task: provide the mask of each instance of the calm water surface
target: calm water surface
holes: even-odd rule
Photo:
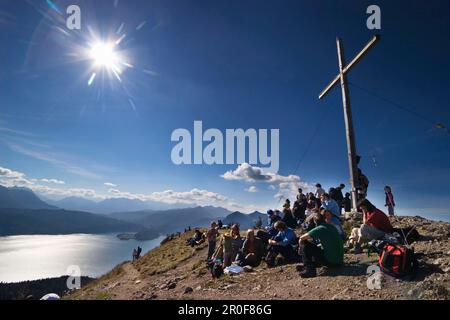
[[[67,268],[72,265],[79,265],[82,276],[90,276],[97,277],[107,272],[120,263],[126,260],[131,260],[132,248],[142,247],[144,253],[158,246],[164,237],[146,241],[139,241],[135,240],[123,241],[118,239],[115,234],[94,235],[90,234],[75,234],[71,235],[31,235],[0,237],[0,282],[15,282],[54,277],[68,274]]]

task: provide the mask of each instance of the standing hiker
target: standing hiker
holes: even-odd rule
[[[211,224],[211,228],[207,231],[206,236],[208,243],[208,251],[207,260],[210,260],[212,256],[214,253],[216,246],[216,241],[218,234],[217,226],[216,222],[212,222]]]
[[[318,183],[314,186],[316,187],[316,191],[314,195],[316,199],[319,199],[319,206],[321,205],[320,200],[321,196],[325,193],[325,191],[322,187],[320,183]]]
[[[395,206],[394,197],[390,186],[385,186],[384,190],[385,192],[386,197],[385,198],[385,205],[388,209],[388,212],[389,216],[394,216],[394,208]]]
[[[294,216],[290,208],[290,203],[289,199],[286,199],[286,202],[283,207],[283,216],[282,221],[290,228],[295,229],[297,226],[297,221]]]
[[[299,213],[300,216],[304,216],[307,205],[307,196],[304,194],[302,189],[300,187],[298,190],[298,194],[296,198],[299,210],[300,210]]]
[[[367,196],[367,192],[369,184],[369,181],[367,177],[362,173],[361,169],[358,169],[358,180],[359,190],[358,188],[360,198],[364,200]],[[360,200],[359,198],[358,200]]]
[[[345,195],[345,196],[343,200],[343,204],[344,212],[350,212],[351,210],[351,200],[350,195],[351,197],[350,193],[347,192]]]
[[[345,186],[346,185],[342,183],[337,187],[336,188],[336,198],[338,199],[335,199],[338,204],[340,211],[342,210],[344,197],[342,191],[344,190]]]

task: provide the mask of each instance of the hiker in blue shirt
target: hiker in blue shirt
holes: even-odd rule
[[[287,227],[283,221],[277,221],[274,226],[278,233],[275,238],[268,241],[269,246],[270,244],[269,252],[266,258],[266,262],[269,267],[275,266],[275,259],[279,254],[285,258],[289,262],[293,262],[297,261],[298,255],[294,249],[293,246],[297,244],[297,237],[293,229]]]
[[[278,233],[274,226],[276,222],[281,220],[281,217],[272,210],[268,210],[267,212],[268,218],[268,226],[266,227],[266,231],[269,233],[270,237],[273,237],[277,235]]]
[[[325,193],[321,195],[321,208],[328,210],[334,215],[338,216],[338,218],[341,214],[341,211],[337,202],[334,200],[330,198],[329,194]]]
[[[329,223],[334,224],[337,229],[339,233],[343,239],[347,236],[346,235],[342,227],[341,212],[341,210],[338,205],[336,201],[330,198],[330,196],[326,193],[321,196],[321,203],[322,201],[321,209],[331,214],[328,218]]]

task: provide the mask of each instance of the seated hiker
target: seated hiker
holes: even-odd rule
[[[308,200],[307,205],[305,212],[305,217],[307,218],[312,215],[318,212],[318,207],[316,205],[316,201],[314,200]]]
[[[330,194],[325,193],[321,195],[321,208],[328,210],[334,215],[338,217],[342,216],[341,215],[341,211],[340,210],[337,202],[328,195]]]
[[[262,240],[256,237],[253,229],[248,229],[246,239],[244,242],[242,248],[237,257],[236,260],[240,266],[248,266],[255,267],[259,265],[263,256],[264,252],[264,246]]]
[[[301,278],[308,278],[316,276],[316,268],[320,266],[334,267],[342,265],[344,253],[343,242],[337,230],[334,226],[327,223],[324,216],[318,213],[314,215],[314,217],[317,227],[300,237],[299,244],[299,253],[301,256],[303,263],[303,267],[300,273]],[[311,241],[320,242],[321,248],[314,243]]]
[[[200,244],[204,241],[204,237],[201,231],[197,229],[195,229],[193,237],[187,239],[186,242],[189,246],[193,247]]]
[[[277,235],[278,233],[274,226],[276,222],[281,220],[281,218],[277,213],[272,210],[268,210],[267,212],[268,218],[268,224],[265,229],[267,232],[266,236],[262,236],[256,235],[259,237],[266,243],[271,238]],[[258,234],[260,233],[259,231]]]
[[[316,198],[314,194],[315,193],[310,192],[309,194],[308,192],[307,199],[308,203],[312,203],[317,210],[320,207],[321,203],[320,204],[320,199]]]
[[[223,259],[224,267],[228,267],[235,260],[238,253],[241,247],[242,247],[243,241],[240,235],[239,225],[235,224],[231,228],[230,233],[224,235],[221,242],[223,246]]]
[[[322,201],[321,209],[324,209],[328,211],[333,215],[331,218],[332,224],[336,226],[336,227],[342,236],[341,228],[342,230],[341,210],[338,205],[336,201],[330,198],[330,196],[326,193],[324,193],[321,197],[321,203]]]
[[[306,217],[304,222],[302,226],[303,226],[304,229],[308,231],[311,230],[316,227],[314,219],[314,215],[319,212],[314,203],[308,203],[307,209],[306,209],[305,213]]]
[[[283,211],[283,215],[284,213],[282,220],[287,226],[288,227],[294,229],[297,227],[297,221],[294,216],[290,208],[284,208]]]
[[[296,196],[296,201],[299,207],[303,212],[304,213],[305,208],[306,210],[307,202],[307,195],[304,194],[302,189],[300,187],[298,190],[297,198]]]
[[[210,226],[210,228],[207,232],[205,236],[208,242],[208,251],[207,260],[210,260],[215,250],[216,246],[216,242],[218,234],[218,230],[216,222],[212,222]]]
[[[380,210],[375,207],[370,201],[366,199],[359,200],[358,207],[363,211],[363,223],[360,228],[354,228],[351,233],[349,240],[351,245],[354,245],[355,249],[355,253],[361,253],[361,245],[372,240],[383,238],[386,234],[390,234],[394,231],[389,219],[387,215]]]
[[[288,199],[286,199],[284,204],[283,205],[283,210],[287,209],[290,210],[290,200]]]
[[[292,246],[295,246],[297,241],[297,237],[293,229],[287,227],[283,221],[279,221],[275,223],[275,228],[278,232],[274,239],[269,240],[268,243],[270,245],[268,253],[265,260],[268,266],[274,266],[276,257],[280,254],[284,258],[289,262],[294,262],[298,260],[298,256],[296,252]]]
[[[344,230],[343,229],[341,220],[334,215],[332,214],[330,210],[322,209],[321,211],[321,215],[324,216],[326,222],[331,225],[335,226],[335,227],[337,230],[342,239],[345,240],[346,238],[346,234]]]
[[[298,224],[302,224],[304,221],[306,217],[305,215],[306,205],[306,201],[305,199],[304,208],[303,205],[299,201],[295,201],[293,206],[292,213]]]

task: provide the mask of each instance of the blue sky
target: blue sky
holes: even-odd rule
[[[215,204],[246,210],[278,206],[277,192],[284,191],[320,182],[327,188],[343,182],[349,185],[344,128],[340,90],[335,89],[322,101],[317,100],[318,94],[337,73],[336,36],[343,38],[347,60],[353,57],[374,34],[366,25],[368,1],[122,1],[106,0],[84,1],[53,1],[63,12],[69,4],[79,4],[82,15],[82,30],[67,31],[64,19],[49,8],[46,1],[23,1],[1,0],[0,8],[0,165],[3,169],[2,184],[23,184],[52,196],[78,195],[144,197],[169,202],[180,201],[202,204]],[[435,123],[450,125],[448,90],[450,85],[450,4],[446,1],[434,1],[432,6],[425,2],[395,1],[376,1],[382,11],[381,41],[349,75],[357,148],[362,158],[361,167],[370,180],[369,197],[382,206],[384,184],[391,184],[401,213],[437,214],[450,213],[450,136],[446,130],[436,128]],[[194,120],[202,120],[205,128],[280,129],[280,169],[272,184],[253,181],[223,179],[222,174],[237,169],[237,165],[174,165],[169,157],[175,143],[169,141],[172,131],[179,128],[193,129]],[[120,82],[114,77],[106,78],[103,84],[99,75],[89,87],[92,61],[79,59],[74,55],[89,44],[89,28],[102,38],[119,39],[117,32],[123,22],[122,34],[127,34],[119,48],[133,68],[126,68]],[[246,192],[253,185],[258,192]],[[58,183],[38,179],[57,179]]]

